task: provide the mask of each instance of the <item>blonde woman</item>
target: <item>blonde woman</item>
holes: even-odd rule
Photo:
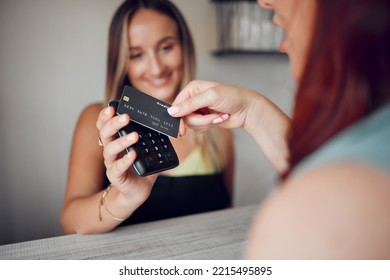
[[[107,107],[108,101],[119,99],[124,85],[130,85],[165,102],[172,103],[180,89],[195,77],[195,56],[193,43],[190,32],[184,19],[179,11],[171,2],[164,0],[126,0],[116,11],[110,25],[107,73],[106,94],[104,102],[90,105],[81,113],[74,135],[70,158],[68,180],[61,218],[62,227],[65,233],[97,233],[110,231],[120,224],[125,225],[226,208],[231,205],[232,197],[234,154],[232,136],[231,132],[218,128],[213,129],[201,135],[188,130],[185,136],[171,140],[179,158],[180,166],[156,175],[141,177],[136,174],[131,166],[137,155],[133,152],[125,155],[124,150],[138,141],[138,135],[135,131],[126,137],[116,138],[117,132],[131,121],[128,115],[116,116],[113,107]],[[101,141],[103,146],[99,146],[97,138]]]

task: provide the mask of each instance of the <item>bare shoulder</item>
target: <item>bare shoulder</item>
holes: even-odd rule
[[[78,119],[76,130],[76,134],[78,130],[80,130],[90,132],[90,130],[96,130],[96,125],[95,125],[99,114],[103,107],[102,103],[94,103],[88,105],[82,110]]]
[[[98,146],[94,148],[90,144],[98,138],[98,130],[96,126],[96,122],[99,114],[103,107],[102,103],[94,103],[87,106],[81,111],[75,129],[73,137],[72,151],[72,155],[78,154],[83,155],[87,150],[94,154],[100,154]]]
[[[88,119],[92,119],[91,118],[96,120],[100,112],[103,108],[103,107],[102,103],[93,103],[88,105],[82,110],[82,111],[79,118],[79,121]]]
[[[253,221],[249,237],[249,242],[246,253],[246,258],[265,259],[390,259],[390,220],[388,216],[390,212],[390,175],[379,170],[360,165],[340,164],[338,165],[326,166],[314,169],[301,176],[289,180],[262,205]]]

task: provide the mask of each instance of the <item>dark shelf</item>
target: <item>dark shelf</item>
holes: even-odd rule
[[[270,50],[254,50],[236,49],[225,49],[221,50],[217,50],[213,51],[213,55],[216,56],[236,55],[269,55],[286,56],[286,54],[275,50],[276,51]]]

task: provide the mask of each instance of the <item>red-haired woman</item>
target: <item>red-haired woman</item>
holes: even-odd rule
[[[281,175],[281,187],[261,206],[251,229],[246,258],[284,259],[390,259],[390,202],[390,119],[390,2],[386,0],[258,0],[261,5],[275,10],[274,23],[284,29],[285,37],[280,47],[290,57],[292,73],[298,84],[293,112],[291,120],[266,98],[252,90],[202,81],[192,82],[180,93],[169,111],[173,116],[186,116],[186,125],[198,130],[218,125],[225,128],[242,127],[255,139],[262,150]],[[199,108],[208,108],[209,113],[201,115],[196,113]],[[183,134],[186,126],[181,128]]]

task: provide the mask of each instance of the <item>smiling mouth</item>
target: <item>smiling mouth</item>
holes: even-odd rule
[[[165,78],[153,79],[148,80],[151,81],[149,82],[155,85],[162,85],[168,80],[167,77],[163,77]]]
[[[149,78],[148,81],[152,86],[162,86],[168,84],[171,79],[171,74],[166,74],[168,75],[164,75],[164,77],[161,77],[157,79]]]

